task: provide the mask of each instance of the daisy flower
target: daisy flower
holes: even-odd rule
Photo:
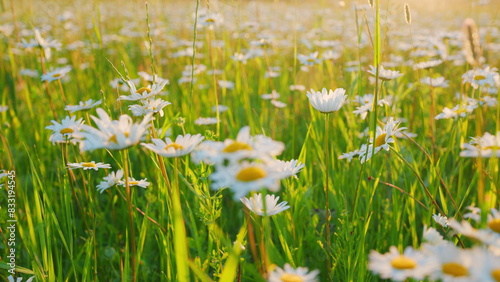
[[[253,162],[243,161],[240,163],[233,163],[225,167],[221,166],[217,168],[217,171],[211,174],[210,178],[212,181],[211,188],[215,190],[227,187],[231,189],[234,193],[233,200],[237,200],[245,196],[252,191],[258,191],[263,188],[267,188],[269,191],[278,192],[280,188],[280,184],[279,180],[287,175],[283,173],[278,173],[269,165],[259,162]]]
[[[481,137],[477,137],[472,139],[471,143],[465,143],[461,146],[463,150],[460,154],[461,157],[479,157],[483,158],[500,157],[500,130],[495,136],[487,132]]]
[[[150,150],[162,156],[167,157],[176,157],[183,156],[192,152],[194,149],[205,137],[200,134],[193,135],[189,134],[183,135],[178,135],[174,143],[168,136],[164,141],[160,139],[152,139],[154,144],[146,143],[141,143],[141,145]]]
[[[214,106],[211,108],[212,112],[217,112],[218,109],[219,113],[224,112],[228,110],[228,107],[224,105],[216,105],[218,106]]]
[[[306,87],[303,85],[290,85],[289,89],[292,91],[306,91]]]
[[[494,254],[489,250],[483,247],[474,247],[471,251],[473,258],[473,267],[470,268],[471,276],[474,277],[474,281],[489,282],[495,282],[500,281],[500,257]]]
[[[129,89],[130,95],[126,96],[127,95],[122,95],[116,100],[124,100],[135,101],[150,98],[160,93],[165,85],[168,83],[168,80],[161,81],[160,83],[155,83],[146,87],[142,87],[138,89],[136,87],[134,82],[130,80],[126,81],[125,81],[129,87]]]
[[[425,243],[422,244],[425,250],[425,245],[428,245],[435,246],[448,243],[448,241],[445,241],[443,237],[437,230],[431,227],[428,228],[424,227],[423,236],[423,240]]]
[[[130,87],[129,87],[128,83],[124,82],[121,78],[117,78],[110,81],[111,88],[118,89],[125,92],[130,91]],[[133,79],[129,81],[134,85],[140,83],[140,78],[136,78],[138,79]]]
[[[123,179],[123,170],[117,170],[119,171],[109,173],[106,177],[103,178],[104,181],[101,181],[99,185],[97,185],[97,191],[101,193],[102,193],[107,189],[116,185],[118,185],[122,183],[123,182],[122,177]]]
[[[8,281],[9,282],[22,282],[24,278],[20,277],[15,278],[11,275],[7,277]],[[29,277],[26,281],[25,279],[25,282],[32,282],[35,278],[35,276],[33,276]]]
[[[318,52],[315,52],[308,55],[299,54],[297,57],[297,58],[300,62],[302,64],[306,66],[312,66],[321,62],[322,59],[318,58]]]
[[[477,281],[472,279],[471,272],[471,268],[474,262],[474,259],[469,249],[460,249],[453,244],[440,244],[442,245],[433,246],[432,248],[428,247],[427,250],[431,252],[429,258],[433,258],[435,267],[430,275],[431,279],[436,280],[440,279],[445,282],[460,281]]]
[[[222,142],[216,141],[204,141],[193,153],[193,158],[194,162],[204,162],[210,164],[223,165],[225,161],[236,162],[246,158],[257,159],[264,161],[271,161],[284,150],[284,144],[281,142],[275,141],[268,137],[262,135],[250,136],[250,127],[246,126],[246,127],[241,128],[235,140],[227,139]]]
[[[82,152],[102,148],[114,150],[118,150],[127,148],[138,143],[144,135],[149,127],[152,119],[151,114],[147,114],[140,123],[133,123],[132,118],[127,115],[121,115],[118,120],[112,120],[106,112],[101,107],[96,110],[99,117],[91,116],[98,128],[87,125],[82,125],[79,135],[82,140],[80,144],[80,151]]]
[[[45,128],[53,131],[52,135],[49,137],[49,141],[55,143],[64,143],[69,141],[74,144],[80,140],[77,137],[79,131],[83,125],[83,118],[76,120],[76,116],[67,116],[59,123],[54,120],[50,121],[53,123]]]
[[[129,108],[134,116],[142,116],[146,115],[150,113],[154,114],[155,113],[159,113],[162,118],[164,114],[163,108],[168,105],[171,105],[171,103],[160,98],[157,99],[141,100],[142,105],[140,104],[130,105]]]
[[[281,96],[280,95],[276,90],[272,90],[272,93],[268,94],[263,94],[262,93],[261,98],[265,100],[277,99]]]
[[[271,104],[277,108],[284,108],[288,105],[286,103],[276,100],[271,100]]]
[[[472,111],[478,107],[477,103],[472,104],[462,105],[457,105],[451,109],[445,107],[442,112],[435,117],[436,120],[443,119],[455,118],[460,117],[464,117],[468,114],[474,112]]]
[[[244,197],[239,199],[249,210],[258,215],[262,216],[264,215],[271,216],[279,213],[290,208],[290,206],[288,206],[286,200],[278,204],[279,198],[281,197],[277,196],[268,194],[265,197],[265,206],[263,203],[263,198],[261,193],[255,193],[252,197],[248,198]]]
[[[245,54],[239,53],[235,53],[235,54],[231,56],[231,59],[235,61],[240,62],[244,64],[246,64],[248,59],[249,59],[247,55]]]
[[[268,282],[276,282],[291,281],[314,282],[319,281],[317,277],[319,273],[319,270],[314,270],[309,272],[308,268],[304,267],[299,267],[294,269],[290,264],[286,263],[283,268],[277,267],[271,272],[269,274]]]
[[[221,88],[226,89],[233,89],[235,84],[234,83],[234,82],[223,80],[218,80],[218,84]]]
[[[468,71],[462,75],[462,83],[470,83],[473,88],[476,89],[480,86],[485,87],[493,87],[497,85],[497,81],[499,81],[499,76],[498,69],[496,68],[485,67],[484,69],[478,68]]]
[[[341,88],[336,89],[335,91],[331,90],[327,91],[324,87],[321,92],[313,89],[307,92],[307,96],[312,106],[319,111],[323,113],[331,113],[339,110],[343,106],[345,101],[347,97],[345,94],[345,89]]]
[[[84,102],[80,100],[79,105],[67,105],[64,110],[68,111],[71,113],[75,113],[73,112],[84,110],[88,110],[102,103],[102,100],[99,100],[94,102],[93,99],[90,99]]]
[[[416,70],[417,69],[428,69],[433,68],[441,64],[443,61],[439,59],[440,60],[434,60],[423,62],[422,62],[415,64],[413,68]]]
[[[448,220],[446,216],[442,216],[439,212],[438,214],[433,214],[433,216],[432,217],[435,222],[444,227],[448,227]]]
[[[425,77],[420,80],[420,82],[423,84],[430,85],[428,86],[435,87],[449,88],[448,81],[443,77],[432,78],[430,77]]]
[[[223,17],[218,13],[203,12],[199,15],[198,20],[198,24],[202,26],[207,27],[211,29],[215,26],[219,26],[223,21]]]
[[[301,163],[297,160],[293,159],[289,161],[276,160],[273,162],[273,166],[276,171],[281,173],[285,173],[287,176],[292,176],[297,179],[299,178],[295,175],[297,174],[304,168],[305,164]]]
[[[71,66],[64,66],[66,67],[56,69],[56,70],[50,72],[42,75],[41,77],[41,81],[46,81],[50,82],[61,79],[63,77],[72,69]]]
[[[379,73],[378,75],[381,80],[388,81],[399,77],[403,75],[398,71],[387,70],[382,66],[380,66]],[[377,68],[373,66],[370,65],[370,70],[367,72],[375,76],[376,76]]]
[[[368,268],[373,272],[379,275],[383,279],[391,279],[394,281],[403,281],[408,278],[412,278],[418,280],[422,280],[426,276],[433,271],[433,260],[429,258],[426,254],[414,249],[410,246],[406,247],[402,255],[395,246],[391,246],[388,253],[381,254],[376,251],[372,250],[369,255],[369,259]]]
[[[389,144],[396,142],[393,137],[399,132],[406,129],[406,127],[399,128],[400,121],[395,120],[391,117],[385,125],[383,129],[377,126],[376,131],[376,136],[374,141],[371,137],[369,145],[363,144],[358,153],[361,163],[363,163],[368,160],[382,149],[388,151],[390,147]]]
[[[70,169],[75,169],[82,168],[85,170],[93,169],[97,171],[98,169],[103,168],[110,168],[112,167],[108,164],[105,164],[101,162],[95,163],[95,161],[91,161],[91,162],[70,163],[67,164]]]
[[[145,81],[150,82],[152,83],[153,81],[159,84],[161,84],[166,81],[166,84],[169,84],[169,81],[170,80],[159,77],[157,74],[151,75],[146,72],[142,71],[141,71],[137,74]]]
[[[208,118],[198,117],[194,122],[195,125],[205,125],[216,124],[220,122],[216,117],[206,117]]]
[[[136,180],[135,178],[129,177],[128,180],[129,186],[138,186],[143,188],[147,188],[150,184],[151,183],[147,181],[147,179]],[[124,181],[120,181],[119,185],[126,187],[126,182]]]

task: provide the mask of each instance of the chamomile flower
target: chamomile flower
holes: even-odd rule
[[[305,282],[314,282],[319,281],[317,277],[319,273],[319,270],[308,271],[309,269],[305,267],[299,267],[294,269],[290,264],[286,263],[283,268],[277,267],[271,272],[269,274],[268,282],[300,281]]]
[[[292,91],[306,91],[306,87],[303,85],[290,85],[289,89]]]
[[[370,139],[370,145],[363,144],[358,153],[361,163],[363,163],[368,160],[382,149],[387,151],[390,147],[389,143],[390,144],[395,142],[393,137],[399,132],[406,129],[406,127],[399,127],[400,123],[399,121],[395,120],[391,117],[384,126],[384,128],[377,126],[376,131],[376,135],[375,140]]]
[[[218,80],[218,84],[221,88],[228,89],[233,89],[235,85],[234,82],[223,80]]]
[[[218,26],[223,23],[223,19],[222,15],[218,13],[202,12],[201,12],[198,18],[198,24],[202,26],[207,27],[211,29],[215,26]]]
[[[42,75],[41,78],[42,81],[46,81],[50,82],[61,79],[62,78],[72,69],[71,66],[64,66],[66,67],[59,68],[55,70]]]
[[[108,175],[103,178],[103,182],[102,180],[98,186],[97,184],[97,191],[101,193],[102,193],[107,189],[112,187],[116,185],[120,185],[123,181],[123,170],[117,170],[119,171],[109,173]]]
[[[297,160],[295,159],[289,160],[291,161],[276,160],[273,162],[273,166],[276,171],[281,173],[285,173],[288,176],[292,176],[297,179],[299,178],[296,176],[305,166],[305,164],[301,163]]]
[[[323,60],[320,58],[318,58],[319,53],[317,52],[315,52],[308,55],[299,54],[297,57],[297,58],[300,62],[302,64],[306,66],[312,66],[321,62]]]
[[[486,248],[482,247],[475,247],[471,250],[471,254],[474,262],[472,267],[470,268],[471,276],[474,277],[475,281],[488,282],[496,282],[500,280],[500,257],[494,254]]]
[[[428,86],[435,87],[448,88],[449,86],[448,81],[443,77],[432,78],[430,77],[425,77],[420,80],[420,82],[423,84],[430,85]]]
[[[431,279],[436,280],[440,279],[445,282],[460,281],[473,281],[471,274],[471,267],[474,262],[473,257],[468,249],[459,249],[453,244],[442,244],[427,249],[431,251],[431,256],[434,260],[434,265],[435,267],[430,275]]]
[[[276,90],[272,90],[272,93],[266,94],[262,94],[261,97],[262,99],[267,100],[277,99],[281,96],[280,95]]]
[[[45,128],[53,131],[52,135],[49,137],[49,141],[55,143],[60,143],[71,142],[74,144],[79,141],[78,136],[77,136],[83,124],[83,118],[76,120],[76,116],[67,116],[59,123],[54,120],[50,121],[53,123]]]
[[[451,109],[445,107],[442,112],[435,117],[436,120],[453,118],[464,117],[468,114],[473,112],[473,110],[477,108],[477,103],[473,103],[475,104],[457,105]]]
[[[323,88],[322,91],[316,91],[312,89],[306,93],[312,106],[319,111],[326,114],[331,113],[340,109],[344,104],[347,97],[345,94],[345,89],[341,88],[336,89],[335,91],[331,90],[328,91],[326,88]]]
[[[380,79],[386,81],[388,81],[402,76],[404,74],[402,74],[398,71],[387,70],[382,66],[380,66],[379,73],[378,72],[379,78]],[[373,66],[370,65],[370,70],[367,72],[375,76],[376,76],[377,68]]]
[[[204,162],[210,164],[222,165],[225,161],[236,162],[246,158],[255,159],[259,159],[263,161],[271,161],[284,150],[284,144],[281,142],[272,140],[271,138],[262,135],[250,136],[250,127],[246,126],[246,127],[241,128],[235,140],[227,139],[222,142],[216,141],[205,141],[201,143],[197,150],[193,152],[193,160],[196,162]]]
[[[70,169],[75,169],[82,168],[85,170],[93,169],[97,171],[98,169],[102,168],[106,168],[108,169],[112,167],[108,164],[105,164],[101,162],[95,163],[95,161],[91,161],[92,162],[69,163],[67,164]]]
[[[442,216],[439,212],[438,214],[433,214],[433,216],[432,217],[435,222],[444,227],[448,227],[448,220],[446,216]]]
[[[164,141],[160,139],[152,139],[153,144],[147,143],[141,143],[141,145],[150,150],[162,156],[167,157],[176,157],[183,156],[192,152],[194,149],[205,137],[200,134],[193,135],[189,134],[184,135],[178,135],[174,143],[168,136]]]
[[[102,99],[94,102],[93,98],[88,100],[84,102],[80,100],[79,105],[67,105],[65,108],[65,110],[70,112],[71,113],[75,113],[73,112],[84,110],[88,110],[102,103]]]
[[[162,118],[164,114],[163,108],[166,106],[171,105],[171,103],[160,98],[156,99],[154,99],[140,100],[141,104],[130,105],[129,108],[134,116],[143,116],[152,113],[152,114],[157,113],[159,113]]]
[[[278,173],[270,166],[260,162],[253,162],[243,161],[239,163],[233,163],[227,166],[219,166],[215,172],[210,175],[210,179],[212,180],[211,188],[215,190],[227,187],[233,191],[233,197],[235,201],[245,196],[252,191],[258,191],[266,187],[269,191],[278,192],[280,188],[280,184],[279,180],[287,176],[283,173]]]
[[[138,143],[144,135],[149,127],[152,119],[151,114],[147,114],[140,123],[133,123],[132,118],[127,115],[121,115],[118,120],[112,120],[106,112],[101,107],[96,110],[99,117],[91,116],[98,128],[87,125],[82,125],[81,131],[78,136],[83,139],[80,144],[80,152],[102,148],[114,150],[124,149],[129,147]]]
[[[471,143],[465,143],[461,146],[463,150],[460,154],[461,157],[478,157],[483,158],[500,157],[500,130],[495,136],[487,132],[481,137],[477,137],[472,139]]]
[[[198,117],[194,122],[195,125],[205,125],[216,124],[220,122],[216,117],[209,117],[203,118],[205,117]]]
[[[228,107],[224,105],[216,105],[218,106],[213,106],[211,109],[212,112],[216,112],[219,111],[219,113],[224,112],[228,110]]]
[[[288,105],[286,103],[276,100],[272,99],[274,100],[271,100],[271,104],[277,108],[284,108]]]
[[[279,198],[281,197],[275,195],[267,194],[265,197],[265,207],[262,201],[263,197],[261,193],[255,193],[252,197],[248,198],[244,197],[239,199],[249,210],[258,215],[262,216],[266,215],[271,216],[279,213],[290,208],[290,206],[288,206],[286,200],[278,204]]]
[[[486,87],[492,87],[497,86],[497,81],[499,80],[499,76],[498,69],[496,68],[485,67],[484,69],[478,68],[471,70],[467,71],[466,73],[462,75],[462,83],[469,83],[476,90],[479,86]]]
[[[423,247],[425,250],[425,245],[437,246],[438,245],[445,244],[449,241],[445,241],[442,235],[435,229],[431,227],[428,228],[424,227],[423,238],[423,239],[425,243],[423,243]]]
[[[122,95],[116,100],[125,100],[134,101],[151,98],[152,97],[159,94],[162,90],[164,86],[168,83],[168,80],[164,80],[158,83],[155,83],[146,87],[142,87],[138,89],[136,87],[134,82],[129,80],[126,82],[130,89],[130,91],[129,89],[130,95],[126,96],[127,95]]]
[[[418,63],[414,65],[414,69],[428,69],[433,68],[441,64],[443,61],[439,59],[440,60],[434,60],[422,62]]]
[[[129,186],[138,186],[142,188],[147,188],[150,184],[151,183],[147,181],[147,179],[136,180],[135,178],[130,177],[129,176],[128,181]],[[120,181],[119,185],[124,186],[126,186],[126,182],[124,181]]]
[[[433,261],[426,254],[414,249],[410,246],[406,247],[403,253],[400,253],[395,246],[391,246],[388,253],[381,254],[376,251],[372,250],[369,255],[369,261],[368,268],[373,272],[379,275],[383,279],[391,279],[394,281],[404,281],[408,278],[412,278],[417,280],[421,280],[434,270],[433,265],[434,265]]]

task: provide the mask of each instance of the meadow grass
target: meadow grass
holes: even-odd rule
[[[498,67],[500,7],[495,1],[485,6],[473,5],[473,1],[443,1],[431,7],[410,2],[411,22],[405,22],[404,1],[374,1],[375,9],[363,1],[311,1],[307,4],[300,1],[147,1],[93,1],[2,1],[0,7],[0,83],[0,105],[9,107],[0,113],[0,169],[16,172],[16,270],[19,277],[35,276],[37,281],[263,281],[275,266],[305,267],[319,270],[318,281],[375,281],[381,278],[368,269],[370,251],[386,252],[393,245],[401,251],[407,246],[418,247],[422,242],[424,226],[433,226],[457,245],[471,246],[475,243],[453,236],[431,218],[436,213],[461,220],[468,206],[477,206],[484,212],[497,207],[500,178],[498,158],[460,158],[461,145],[486,132],[500,132],[500,111],[498,106],[479,105],[464,117],[434,120],[444,108],[460,104],[466,97],[480,99],[486,95],[460,78],[473,67],[462,54],[462,22],[472,17],[479,27],[485,66]],[[116,120],[123,114],[132,115],[128,107],[135,103],[117,98],[129,92],[109,85],[114,78],[136,79],[140,70],[169,80],[163,99],[172,103],[164,108],[164,117],[156,113],[143,142],[159,137],[200,133],[207,140],[235,139],[242,126],[249,126],[252,135],[262,134],[285,144],[279,160],[296,159],[306,166],[296,177],[282,179],[278,193],[259,189],[255,192],[279,195],[291,208],[273,216],[258,216],[233,199],[232,189],[211,190],[213,165],[193,163],[189,154],[175,158],[165,158],[137,144],[123,150],[101,149],[80,152],[78,144],[49,142],[52,133],[46,127],[70,114],[63,108],[89,99],[102,100],[100,107]],[[382,150],[367,161],[338,159],[342,154],[358,149],[387,122],[386,117],[405,118],[401,124],[416,137],[396,139],[388,151]],[[347,103],[327,118],[308,103],[307,90],[346,88]],[[109,172],[120,169],[136,179],[148,179],[149,188],[115,186],[100,193],[95,188]],[[0,201],[3,237],[0,278],[7,280],[8,261],[7,196]],[[368,93],[374,93],[374,104],[391,96],[393,101],[371,110],[365,119],[353,113],[359,105],[352,100]],[[39,29],[43,38],[62,42],[60,49],[51,48],[51,57],[40,47],[27,48],[20,42],[34,39],[33,29]],[[370,82],[369,65],[400,71],[404,76],[391,80]],[[297,57],[319,51],[321,58],[328,49],[340,54],[305,67]],[[92,161],[110,164],[113,169],[69,170],[66,164]],[[68,65],[73,69],[58,81],[41,83],[41,74]],[[420,78],[443,76],[450,83],[447,88],[424,85]],[[286,107],[280,108],[259,96],[276,90]],[[97,115],[95,108],[73,113],[88,125],[95,125],[91,117]],[[444,62],[431,69],[413,69],[414,64],[441,58]],[[230,57],[254,49],[258,53],[243,63]],[[218,124],[195,125],[198,117],[216,117]],[[215,20],[202,22],[207,11],[220,14],[224,21]],[[234,82],[234,87],[222,87],[220,80]],[[228,107],[228,111],[211,110],[220,104]],[[290,85],[303,85],[306,90],[293,90]],[[279,72],[279,77],[265,76],[268,71]],[[26,69],[38,71],[33,77],[26,75]],[[151,84],[142,79],[136,88]],[[498,91],[488,96],[500,101]],[[444,48],[448,56],[438,53]],[[138,123],[143,117],[132,117]]]

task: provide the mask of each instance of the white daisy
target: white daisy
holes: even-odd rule
[[[472,139],[471,143],[463,143],[461,147],[462,147],[463,151],[459,152],[461,157],[478,157],[485,158],[500,157],[500,130],[495,136],[487,132],[481,137],[477,137]]]
[[[457,248],[454,244],[443,244],[425,248],[429,252],[430,258],[434,258],[434,269],[430,276],[432,280],[436,280],[440,279],[445,282],[473,281],[471,274],[471,267],[474,262],[470,250]]]
[[[164,114],[163,108],[168,105],[171,105],[171,103],[160,98],[156,99],[140,100],[141,104],[130,105],[129,108],[134,116],[143,116],[150,113],[159,113],[162,118]]]
[[[136,144],[141,140],[149,127],[152,119],[151,114],[147,114],[140,123],[133,123],[132,118],[127,115],[121,115],[118,120],[112,120],[106,112],[101,107],[96,110],[99,117],[91,116],[98,128],[87,125],[82,125],[79,137],[83,139],[80,145],[80,152],[102,148],[114,150],[124,149]]]
[[[461,105],[457,105],[451,109],[445,107],[442,112],[435,117],[436,120],[443,119],[455,118],[460,117],[464,117],[468,114],[473,112],[473,110],[477,108],[477,103],[473,104]]]
[[[289,161],[275,160],[272,165],[277,172],[284,173],[288,176],[292,176],[297,179],[299,178],[295,175],[297,174],[304,168],[305,164],[301,163],[297,160],[293,159]]]
[[[123,179],[123,170],[117,170],[119,171],[109,173],[106,177],[103,178],[104,181],[101,181],[99,185],[97,185],[97,190],[101,193],[105,191],[107,189],[116,185],[118,185],[122,183],[123,182],[122,177]]]
[[[103,168],[110,168],[112,167],[108,164],[105,164],[101,162],[95,163],[95,161],[91,161],[91,162],[70,163],[67,164],[70,169],[75,169],[82,168],[85,170],[93,169],[97,171],[98,169]]]
[[[150,184],[151,183],[147,181],[147,179],[136,180],[135,178],[130,177],[129,176],[128,181],[129,186],[138,186],[143,188],[147,188]],[[119,185],[126,187],[126,182],[124,181],[120,181]]]
[[[304,267],[297,267],[295,270],[290,264],[286,263],[283,268],[277,267],[271,272],[269,274],[268,282],[274,282],[293,281],[310,282],[314,282],[319,281],[317,277],[319,273],[319,270],[314,270],[309,272],[308,268]]]
[[[449,87],[448,81],[443,77],[432,78],[430,77],[425,77],[420,80],[421,83],[434,87],[438,87],[447,88]]]
[[[307,92],[307,96],[312,106],[319,111],[323,113],[330,113],[339,110],[343,106],[346,99],[348,95],[345,95],[345,89],[341,88],[336,89],[335,91],[331,90],[327,91],[324,87],[321,92],[313,89]]]
[[[71,113],[73,113],[77,111],[86,110],[90,109],[102,103],[102,100],[99,100],[94,102],[93,99],[90,99],[84,102],[80,100],[79,105],[67,105],[64,110],[68,111]]]
[[[64,66],[66,67],[56,69],[56,70],[50,72],[42,75],[41,78],[42,81],[46,81],[50,82],[61,79],[63,77],[72,69],[71,66]]]
[[[53,125],[48,126],[45,128],[53,131],[52,135],[49,137],[49,141],[55,143],[60,143],[71,142],[74,144],[79,141],[78,136],[77,136],[84,122],[82,118],[76,120],[76,116],[67,116],[59,123],[54,120],[51,121]]]
[[[300,62],[302,64],[306,66],[312,66],[321,62],[323,60],[320,58],[318,58],[318,52],[315,52],[308,55],[299,54],[297,57],[297,58]]]
[[[134,82],[130,80],[126,81],[125,81],[129,87],[129,89],[130,95],[126,96],[127,95],[122,95],[116,100],[124,100],[135,101],[150,98],[154,96],[159,94],[162,90],[164,86],[168,83],[168,80],[165,80],[158,83],[155,83],[146,87],[142,87],[138,89],[136,87]]]
[[[433,261],[426,254],[414,249],[410,246],[406,247],[402,255],[395,246],[391,246],[388,253],[381,254],[376,251],[372,250],[369,255],[369,259],[368,268],[373,272],[379,275],[383,279],[390,279],[394,281],[403,281],[408,278],[412,278],[417,280],[421,280],[433,271]]]
[[[379,72],[378,74],[380,79],[386,81],[388,81],[399,77],[403,75],[398,71],[387,70],[382,66],[380,66]],[[370,70],[367,72],[375,76],[376,76],[377,68],[373,66],[370,65]]]
[[[265,207],[262,200],[263,197],[261,193],[255,193],[252,197],[248,198],[244,197],[239,199],[249,210],[258,215],[262,216],[264,215],[271,216],[279,213],[290,208],[290,206],[288,206],[286,200],[278,204],[279,198],[281,197],[277,196],[268,194],[265,197]]]
[[[433,68],[439,65],[443,62],[440,58],[439,60],[434,60],[422,62],[415,64],[413,68],[416,69],[428,69]]]
[[[497,82],[500,78],[499,77],[498,69],[496,68],[485,67],[484,69],[478,68],[468,71],[462,75],[462,83],[470,83],[473,88],[476,89],[480,86],[485,87],[492,87],[497,86]]]
[[[178,135],[174,143],[168,136],[164,141],[160,139],[152,139],[154,144],[146,143],[141,143],[141,145],[150,150],[162,156],[167,157],[176,157],[183,156],[192,152],[194,149],[205,137],[200,134],[193,135],[189,134],[183,135]]]
[[[288,105],[286,103],[276,100],[271,100],[271,104],[277,108],[284,108]]]
[[[448,227],[448,220],[446,216],[442,216],[439,212],[438,214],[433,214],[432,217],[435,222],[444,227]]]

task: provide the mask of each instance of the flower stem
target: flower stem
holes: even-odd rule
[[[325,171],[326,177],[324,189],[325,197],[325,204],[326,222],[325,226],[326,232],[326,240],[327,262],[327,267],[328,277],[330,277],[330,269],[331,265],[329,253],[330,251],[330,227],[331,213],[329,203],[329,177],[330,165],[329,158],[330,160],[329,139],[329,114],[325,114],[325,130],[324,139],[325,145],[324,143],[325,149],[325,167],[326,167]]]
[[[130,238],[129,243],[130,251],[132,252],[131,257],[131,262],[132,280],[133,282],[137,281],[136,272],[136,253],[135,255],[136,250],[135,233],[134,221],[133,206],[131,198],[131,192],[129,180],[129,158],[128,153],[126,150],[123,152],[124,170],[124,174],[126,190],[126,194],[127,208],[129,225],[128,228]]]

